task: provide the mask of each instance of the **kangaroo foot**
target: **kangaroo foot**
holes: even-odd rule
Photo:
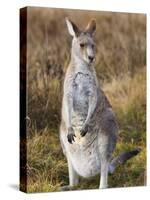
[[[73,186],[65,185],[67,186],[64,186],[60,187],[59,191],[69,191],[73,189]]]

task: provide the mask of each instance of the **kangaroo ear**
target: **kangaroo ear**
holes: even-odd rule
[[[92,35],[95,31],[96,29],[96,23],[95,19],[92,19],[88,24],[86,28],[86,32],[87,32]]]
[[[70,20],[67,18],[66,17],[66,22],[68,29],[68,30],[71,36],[72,35],[74,38],[75,36],[78,37],[80,33],[80,31],[76,25]]]

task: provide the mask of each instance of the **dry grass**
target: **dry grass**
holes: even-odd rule
[[[95,18],[97,22],[97,31],[95,37],[95,41],[97,45],[97,54],[95,66],[98,78],[116,113],[119,123],[120,128],[117,148],[113,154],[117,154],[122,151],[136,148],[140,148],[141,152],[138,156],[128,162],[123,166],[118,167],[115,173],[109,177],[109,183],[110,187],[118,187],[144,185],[144,180],[146,156],[145,142],[146,138],[146,57],[146,19],[145,15],[102,12],[79,11],[39,8],[28,8],[28,51],[27,55],[28,79],[28,115],[31,120],[31,125],[28,130],[27,159],[28,176],[27,177],[27,191],[32,192],[57,191],[61,185],[68,184],[68,176],[66,159],[62,153],[59,140],[59,129],[63,78],[69,61],[71,40],[65,24],[65,16],[69,17],[83,28],[90,18]],[[81,179],[81,185],[74,189],[80,189],[97,188],[99,183],[99,176],[86,180]]]

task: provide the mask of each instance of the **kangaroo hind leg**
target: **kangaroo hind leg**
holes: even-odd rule
[[[110,148],[111,144],[110,139],[107,134],[101,134],[99,138],[99,148],[100,162],[101,166],[100,173],[100,183],[99,188],[102,189],[107,188],[108,186],[108,176],[110,161],[112,153],[112,149]]]
[[[101,161],[101,170],[100,179],[100,183],[99,187],[100,189],[104,189],[108,187],[108,174],[109,162],[107,158],[102,158]]]
[[[75,170],[69,158],[67,158],[68,163],[69,177],[69,185],[72,187],[78,185],[79,181],[79,176]]]
[[[79,176],[75,170],[71,162],[71,161],[67,155],[68,168],[69,176],[69,185],[65,186],[62,187],[61,190],[71,190],[73,187],[78,185],[79,181]]]

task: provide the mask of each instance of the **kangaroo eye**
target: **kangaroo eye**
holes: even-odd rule
[[[81,43],[80,42],[80,46],[81,48],[85,47],[85,44]]]

